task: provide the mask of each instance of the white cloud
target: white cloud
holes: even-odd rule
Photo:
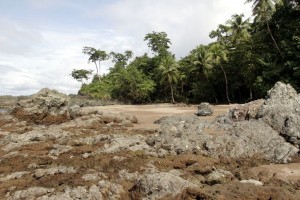
[[[251,14],[251,5],[244,5],[244,2],[239,0],[201,0],[203,1],[195,0],[124,0],[115,2],[104,7],[102,6],[90,12],[92,16],[107,19],[112,23],[111,28],[117,30],[121,33],[130,35],[136,39],[137,46],[146,45],[143,41],[145,34],[154,31],[166,31],[173,44],[171,50],[179,57],[185,56],[191,50],[200,44],[207,44],[211,41],[208,35],[210,31],[216,29],[218,24],[224,23],[234,14],[246,13],[244,14],[249,17]]]
[[[78,24],[74,21],[74,25],[64,24],[63,20],[59,21],[54,25],[41,24],[39,20],[33,22],[3,17],[0,21],[0,72],[1,76],[0,83],[0,95],[10,94],[15,95],[33,94],[45,86],[66,93],[76,93],[81,85],[69,75],[74,68],[95,69],[93,63],[87,64],[88,56],[82,54],[82,47],[89,46],[99,48],[108,52],[112,51],[123,52],[128,49],[133,51],[136,55],[141,55],[145,52],[149,52],[146,43],[143,39],[145,34],[155,31],[166,31],[173,44],[171,50],[178,58],[187,55],[193,48],[202,43],[206,44],[210,42],[208,35],[211,30],[216,29],[218,24],[223,23],[234,14],[245,12],[246,16],[250,16],[251,10],[251,5],[244,5],[244,1],[236,0],[152,0],[132,0],[104,1],[91,1],[90,4],[67,0],[60,1],[56,0],[25,0],[33,9],[46,10],[65,9],[64,15],[77,13],[74,20],[78,20]],[[107,61],[102,63],[102,73],[107,71],[111,64]],[[31,17],[38,18],[38,14]],[[72,12],[68,11],[72,7]]]

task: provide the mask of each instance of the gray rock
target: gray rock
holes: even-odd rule
[[[61,155],[59,154],[65,153],[71,150],[72,148],[71,146],[67,145],[54,144],[53,147],[53,149],[49,151],[49,155],[52,156],[56,156],[54,157]]]
[[[71,107],[70,108],[70,115],[72,118],[73,119],[80,117],[86,116],[90,116],[90,118],[94,118],[96,117],[100,124],[101,123],[106,123],[104,124],[113,123],[118,123],[118,124],[122,123],[124,124],[137,123],[138,121],[136,117],[134,115],[126,113],[114,113],[106,111],[102,111],[101,109],[102,107],[101,106],[93,107],[84,107],[82,108],[78,106],[73,106]],[[81,119],[85,119],[87,118],[83,118]]]
[[[59,127],[55,127],[51,126],[47,128],[39,127],[34,129],[34,130],[21,134],[14,134],[16,133],[6,135],[0,142],[1,145],[4,145],[1,150],[8,151],[9,151],[13,149],[18,148],[24,145],[36,143],[42,141],[44,141],[48,139],[67,140],[70,138],[68,132],[62,131]]]
[[[10,196],[6,199],[11,200],[28,199],[36,199],[36,197],[49,194],[50,193],[54,192],[55,189],[50,188],[36,187],[32,187],[24,190],[20,190],[15,192]]]
[[[196,117],[183,117],[178,116],[168,118],[163,121],[160,126],[160,130],[159,134],[155,134],[148,137],[146,141],[153,149],[155,149],[158,155],[163,156],[168,154],[175,155],[187,152],[199,153],[210,156],[216,157],[237,158],[244,157],[249,158],[255,155],[258,155],[271,162],[280,163],[288,162],[292,156],[296,155],[298,149],[288,143],[275,131],[269,126],[261,120],[255,120],[235,122],[228,125],[228,130],[225,130],[223,134],[214,136],[206,133],[205,128],[211,126],[209,123],[203,122]],[[163,149],[164,155],[159,154]]]
[[[148,173],[143,175],[139,178],[135,184],[134,189],[135,192],[141,193],[144,197],[143,199],[148,200],[160,199],[164,197],[169,196],[175,197],[177,195],[183,190],[190,187],[195,187],[197,186],[183,179],[176,174],[176,175],[170,172],[154,172],[152,173]]]
[[[239,182],[247,184],[253,184],[257,186],[263,186],[263,183],[261,181],[250,179],[246,180],[242,180]]]
[[[275,163],[285,163],[289,161],[291,157],[297,154],[298,151],[299,150],[292,145],[288,143],[275,131],[270,127],[262,121],[258,120],[259,121],[254,120],[250,121],[242,121],[235,124],[232,129],[227,132],[224,136],[219,136],[214,139],[215,140],[207,141],[204,146],[208,154],[216,157],[220,156],[232,158],[247,157],[251,157],[255,155],[260,156],[265,159]]]
[[[146,144],[146,139],[144,136],[140,135],[127,136],[119,135],[115,135],[114,138],[111,139],[104,145],[105,146],[97,151],[99,153],[103,152],[108,153],[114,153],[120,151],[126,150],[135,151],[151,151],[151,149],[147,143]]]
[[[257,115],[257,118],[260,118],[267,124],[284,137],[289,142],[293,144],[299,148],[300,138],[300,97],[294,89],[293,87],[288,84],[280,83],[282,82],[277,82],[273,88],[269,90],[266,98]]]
[[[19,100],[16,106],[12,111],[12,115],[21,120],[32,122],[38,124],[47,124],[45,125],[61,123],[69,120],[68,103],[68,99],[67,95],[56,92],[58,91],[47,89],[49,88],[44,88],[37,93],[24,100]]]
[[[195,114],[195,115],[200,116],[210,116],[212,115],[214,111],[213,106],[212,106],[208,103],[206,102],[201,103],[198,107],[198,111]]]
[[[222,184],[233,180],[234,178],[233,174],[231,172],[224,170],[221,169],[217,169],[215,170],[209,174],[208,175],[205,182],[210,185],[218,184]]]
[[[0,182],[8,181],[9,180],[14,179],[18,179],[25,175],[31,173],[26,171],[21,171],[19,172],[15,172],[8,175],[4,177],[5,176],[0,176]]]
[[[228,112],[229,118],[233,121],[241,121],[246,120],[255,119],[258,112],[264,101],[263,99],[259,99],[245,104],[239,104],[233,108],[229,110],[229,114]]]
[[[106,180],[102,180],[98,182],[99,190],[103,195],[107,197],[107,199],[122,199],[121,196],[121,195],[125,193],[125,191],[122,185]]]
[[[74,188],[66,187],[63,192],[59,192],[57,191],[50,194],[44,195],[37,198],[35,199],[40,200],[56,200],[60,199],[69,200],[79,199],[94,200],[100,200],[104,199],[102,194],[100,191],[98,186],[94,185],[90,186],[89,188],[85,186],[79,186]]]
[[[61,174],[72,173],[76,173],[76,170],[73,169],[73,167],[59,166],[58,167],[54,167],[46,169],[36,169],[34,172],[33,177],[37,179],[38,179],[44,176],[50,175]]]

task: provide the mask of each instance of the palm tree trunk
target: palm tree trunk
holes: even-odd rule
[[[225,70],[224,70],[222,65],[220,64],[221,69],[223,72],[225,80],[225,84],[226,88],[225,87],[226,91],[226,95],[227,101],[229,104],[231,102],[229,98],[228,91],[228,83],[227,76]]]
[[[171,94],[171,99],[172,103],[175,103],[174,96],[173,88],[171,83],[170,82]]]
[[[281,57],[282,57],[282,52],[281,52],[279,47],[273,36],[273,35],[269,26],[269,23],[267,19],[266,21],[268,32],[270,35],[275,46]]]
[[[217,100],[216,94],[214,89],[210,83],[208,76],[205,76],[205,73],[204,75],[211,89],[212,89],[215,100],[215,103],[218,103],[218,98]],[[208,73],[207,72],[207,74],[208,74]]]

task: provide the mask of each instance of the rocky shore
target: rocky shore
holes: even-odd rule
[[[67,96],[46,88],[27,98],[16,99],[7,113],[0,114],[0,199],[150,199],[300,199],[300,164],[299,160],[300,130],[300,96],[290,85],[279,82],[268,92],[267,98],[235,106],[226,113],[211,121],[207,121],[197,115],[187,115],[164,117],[155,121],[161,126],[157,129],[132,129],[133,125],[139,122],[137,117],[128,113],[114,113],[83,103],[75,103]],[[1,108],[8,107],[0,98]]]

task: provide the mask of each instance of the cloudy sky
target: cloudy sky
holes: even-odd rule
[[[168,35],[172,43],[171,50],[178,58],[186,56],[193,48],[200,44],[207,44],[212,41],[208,36],[210,31],[217,28],[217,24],[224,23],[234,14],[244,13],[247,18],[251,16],[251,4],[244,4],[245,0],[0,0],[0,95],[27,95],[35,93],[45,86],[67,94],[76,93],[80,87],[80,83],[70,77],[71,69],[82,69],[95,70],[93,65],[87,63],[88,57],[82,53],[82,48],[87,45],[107,51],[123,52],[131,49],[136,57],[146,52],[151,54],[143,38],[147,33],[165,31]],[[102,62],[101,73],[105,73],[110,66],[111,62]]]

